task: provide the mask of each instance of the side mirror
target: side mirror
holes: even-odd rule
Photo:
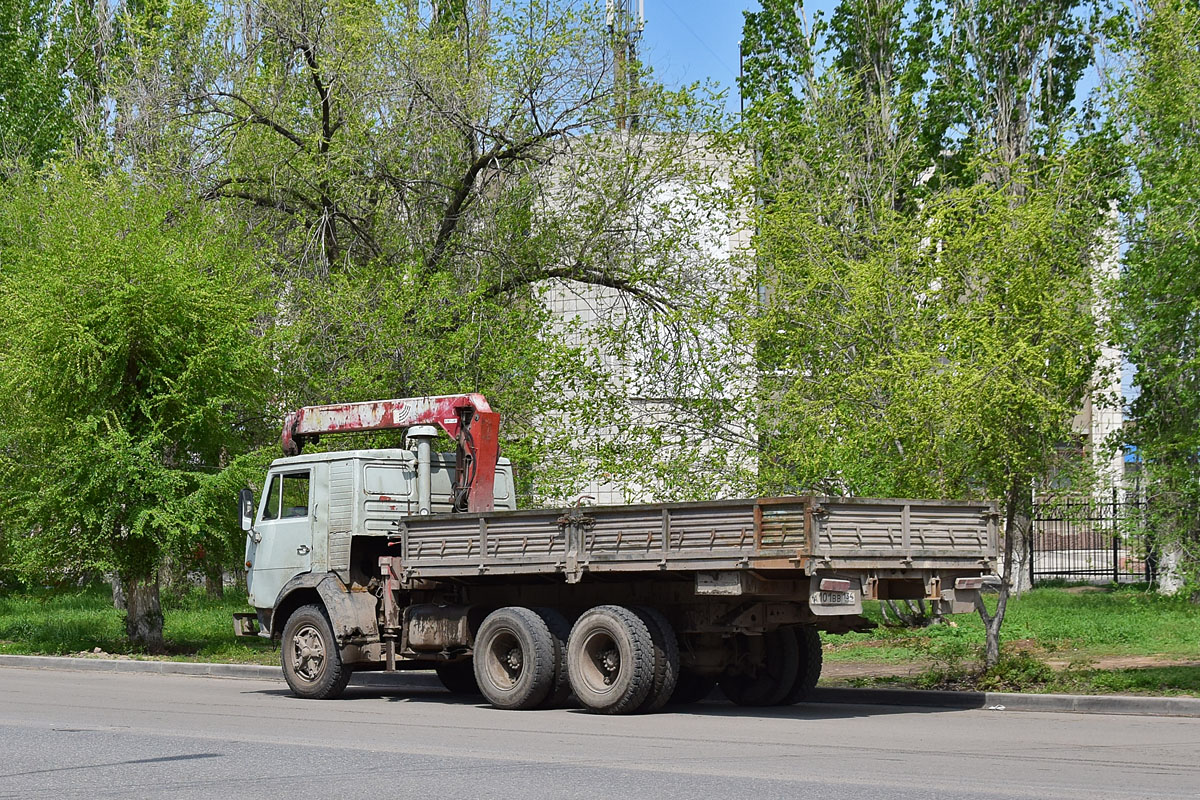
[[[239,503],[241,529],[244,531],[250,531],[253,523],[254,507],[254,498],[252,490],[248,488],[244,488],[239,491],[238,499]]]

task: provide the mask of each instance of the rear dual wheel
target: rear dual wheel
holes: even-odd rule
[[[788,630],[783,629],[756,636],[739,636],[736,646],[739,650],[738,670],[721,678],[719,685],[725,695],[735,704],[745,706],[768,706],[780,703],[792,688],[798,674],[799,650],[796,637]]]
[[[671,700],[681,673],[681,662],[677,638],[673,628],[667,618],[655,608],[646,606],[637,606],[632,609],[647,627],[651,637],[654,659],[654,671],[651,690],[639,708],[638,712],[652,712],[661,708]]]
[[[742,636],[737,646],[742,650],[738,671],[725,676],[719,681],[722,692],[735,704],[747,706],[791,705],[804,699],[816,685],[822,667],[822,659],[819,635],[814,628],[803,626],[792,628],[782,628],[758,637]]]
[[[567,649],[568,672],[572,689],[582,705],[597,713],[616,714],[654,711],[666,704],[673,694],[680,670],[680,660],[676,636],[668,620],[655,609],[647,607],[630,608],[612,605],[594,607],[583,614],[572,628]]]
[[[474,651],[474,679],[480,693],[493,705],[501,709],[520,710],[560,706],[569,698],[570,688],[565,669],[566,641],[571,627],[560,612],[546,608],[505,607],[493,612],[484,620],[477,634]]]
[[[823,660],[820,637],[816,628],[809,626],[802,626],[791,629],[797,640],[799,651],[799,662],[796,680],[782,701],[783,705],[791,705],[806,699],[817,684],[822,668]]]
[[[605,605],[588,610],[572,627],[560,612],[547,608],[506,607],[487,616],[477,633],[473,658],[475,679],[482,694],[494,706],[506,709],[526,709],[562,706],[573,692],[587,709],[601,713],[616,714],[655,711],[672,699],[680,673],[680,656],[675,632],[666,617],[654,608]],[[460,677],[451,673],[459,664],[450,664],[438,671],[444,682]]]
[[[654,674],[653,646],[650,632],[643,620],[627,608],[613,605],[596,606],[584,613],[573,626],[568,642],[567,661],[570,684],[576,696],[585,707],[596,712],[612,714],[630,713],[638,709],[652,689]]]
[[[489,702],[498,708],[516,710],[535,708],[541,704],[552,688],[555,660],[554,641],[543,619],[527,607],[505,607],[492,612],[483,622],[476,637],[474,653],[474,671],[480,691]]]

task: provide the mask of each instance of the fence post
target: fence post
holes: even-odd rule
[[[1029,566],[1029,571],[1030,589],[1035,588],[1035,576],[1036,572],[1035,561],[1035,548],[1034,544],[1036,533],[1036,520],[1038,513],[1038,506],[1034,502],[1031,506],[1031,511],[1029,519],[1029,534],[1026,538],[1027,554]]]
[[[1118,508],[1117,503],[1118,491],[1116,487],[1112,488],[1112,535],[1113,557],[1113,580],[1114,584],[1119,583],[1120,572],[1119,555],[1119,547],[1120,541],[1118,519]]]

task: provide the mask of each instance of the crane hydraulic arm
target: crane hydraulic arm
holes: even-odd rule
[[[467,394],[410,398],[304,407],[286,416],[280,441],[285,455],[299,455],[306,441],[317,441],[320,435],[330,433],[351,433],[406,428],[418,425],[438,425],[457,442],[456,472],[454,484],[454,503],[456,510],[474,512],[492,511],[494,507],[494,481],[499,449],[498,444],[499,414],[491,410],[488,402],[481,394]]]

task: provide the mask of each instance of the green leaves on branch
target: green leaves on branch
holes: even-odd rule
[[[15,185],[0,210],[0,335],[7,344],[0,367],[0,491],[3,495],[2,527],[30,571],[66,558],[62,567],[118,570],[129,575],[153,576],[163,549],[199,531],[200,524],[185,521],[181,504],[261,434],[263,407],[272,382],[261,329],[268,300],[262,269],[253,256],[219,233],[218,223],[177,188],[133,184],[123,174],[63,165]],[[224,514],[204,520],[210,531],[230,527]]]
[[[1133,43],[1132,62],[1120,93],[1117,111],[1126,119],[1136,188],[1127,219],[1130,244],[1118,286],[1118,339],[1135,368],[1139,392],[1130,409],[1136,422],[1128,435],[1145,467],[1148,519],[1166,558],[1183,561],[1179,570],[1194,582],[1200,579],[1200,290],[1200,236],[1197,232],[1197,210],[1200,206],[1200,74],[1200,11],[1194,3],[1162,0],[1148,4]]]
[[[774,288],[759,324],[764,361],[778,366],[765,383],[766,396],[780,400],[772,417],[768,464],[771,484],[792,489],[864,495],[952,496],[1004,494],[1012,475],[1036,476],[1045,472],[1090,384],[1097,345],[1088,267],[1092,237],[1079,235],[1095,218],[1075,219],[1042,194],[1015,208],[1007,191],[982,185],[938,194],[916,216],[891,216],[847,251],[844,230],[830,229],[795,196],[768,209],[761,234],[763,270]]]

